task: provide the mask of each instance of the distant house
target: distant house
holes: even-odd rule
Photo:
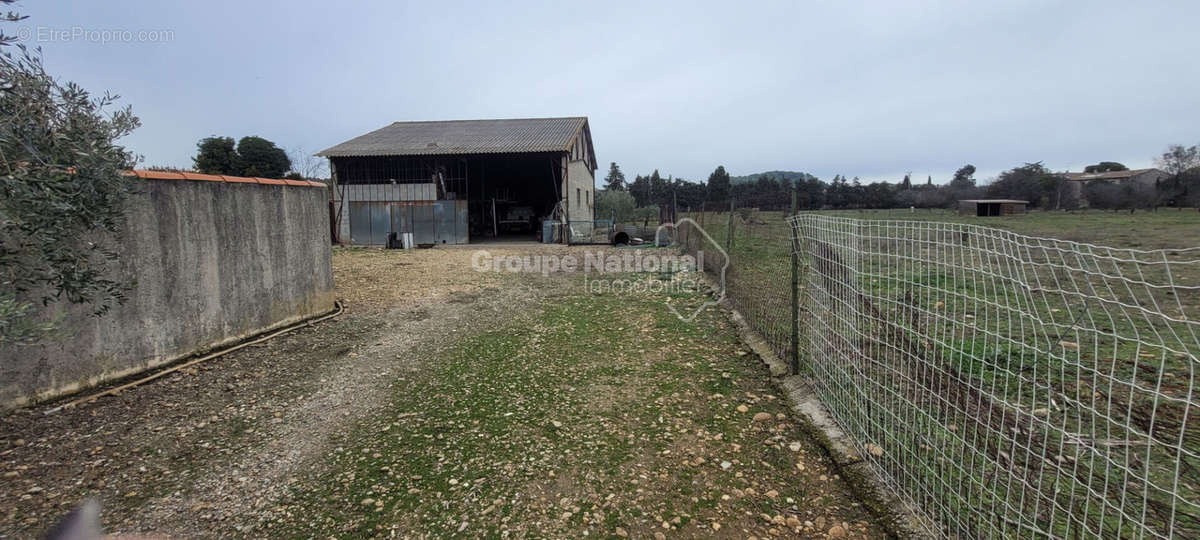
[[[334,183],[331,202],[336,236],[341,242],[362,245],[381,245],[398,235],[410,235],[415,244],[461,244],[499,237],[533,239],[548,219],[558,223],[593,222],[594,178],[597,164],[587,117],[512,119],[396,122],[317,153],[329,159]]]
[[[1022,215],[1026,213],[1026,207],[1029,201],[1008,199],[980,199],[976,200],[959,200],[959,214],[984,217],[987,216],[1005,216]]]
[[[1143,186],[1154,187],[1160,181],[1170,178],[1170,174],[1156,168],[1141,169],[1092,173],[1062,173],[1061,176],[1068,181],[1068,187],[1076,198],[1082,202],[1085,200],[1084,193],[1084,187],[1091,182],[1100,180],[1118,184],[1135,183]]]

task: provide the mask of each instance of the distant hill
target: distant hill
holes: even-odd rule
[[[731,184],[736,184],[756,182],[760,177],[767,176],[775,178],[778,180],[786,180],[790,181],[801,180],[815,179],[815,177],[805,172],[793,171],[768,171],[742,176],[731,176]]]

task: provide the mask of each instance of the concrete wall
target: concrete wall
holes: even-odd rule
[[[48,344],[0,349],[0,408],[4,409],[70,392],[147,369],[331,310],[334,302],[326,189],[308,186],[208,181],[143,179],[145,190],[131,200],[124,232],[117,245],[121,256],[117,276],[134,284],[126,303],[101,317],[91,316],[87,306],[52,304],[43,315],[65,312],[63,326],[69,334]]]

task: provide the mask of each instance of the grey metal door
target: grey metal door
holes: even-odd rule
[[[371,226],[370,243],[374,245],[381,245],[386,244],[388,234],[390,231],[390,214],[388,204],[383,202],[370,202],[370,220]]]
[[[468,209],[468,201],[461,201],[456,201],[455,237],[455,243],[461,244],[465,244],[469,243],[469,235],[468,220],[469,216]]]
[[[412,232],[411,227],[411,204],[407,203],[394,203],[390,203],[391,217],[391,231],[399,233]]]
[[[428,203],[418,203],[411,206],[412,224],[412,231],[414,234],[414,242],[418,244],[431,244],[436,243],[436,227],[434,217],[433,205]]]
[[[435,219],[436,243],[441,244],[451,244],[455,243],[455,224],[456,216],[455,205],[456,201],[446,201],[441,200],[433,202],[433,208]]]
[[[350,218],[350,244],[361,245],[369,244],[371,236],[370,209],[369,202],[349,202]]]

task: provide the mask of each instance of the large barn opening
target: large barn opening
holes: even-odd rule
[[[529,154],[480,156],[471,160],[470,173],[469,207],[470,239],[472,243],[491,241],[541,241],[543,232],[543,222],[555,219],[555,207],[560,198],[561,174],[561,154],[548,153],[544,154]]]
[[[413,242],[418,245],[458,244],[494,241],[540,241],[543,231],[542,223],[554,219],[561,181],[561,154],[555,153],[414,157],[384,156],[334,160],[339,179],[339,198],[347,201],[350,241],[359,245],[386,245],[411,232]]]

